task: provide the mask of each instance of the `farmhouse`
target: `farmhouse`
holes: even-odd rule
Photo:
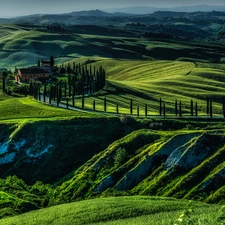
[[[27,82],[31,79],[33,79],[41,81],[45,81],[51,78],[52,78],[52,74],[51,70],[48,70],[44,68],[40,68],[35,66],[33,67],[26,68],[20,69],[18,69],[18,73],[17,74],[15,77],[16,82]]]

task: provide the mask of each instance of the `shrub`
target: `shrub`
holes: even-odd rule
[[[120,166],[121,164],[125,162],[128,156],[127,151],[123,148],[119,147],[121,148],[118,148],[115,155],[114,156],[114,163],[116,166]]]

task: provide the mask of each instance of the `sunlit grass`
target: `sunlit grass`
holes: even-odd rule
[[[209,205],[202,203],[186,201],[187,200],[178,200],[167,198],[134,196],[132,197],[118,197],[104,198],[89,200],[67,204],[57,206],[27,213],[11,218],[1,220],[1,225],[15,224],[19,225],[21,224],[25,225],[44,224],[46,225],[51,224],[63,225],[68,224],[75,224],[79,225],[96,224],[101,225],[105,224],[110,225],[121,225],[136,224],[140,225],[161,224],[169,225],[180,224],[219,224],[225,220],[221,217],[221,213],[223,213],[223,207],[216,205]]]

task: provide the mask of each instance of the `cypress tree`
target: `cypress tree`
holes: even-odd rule
[[[59,88],[59,103],[61,101],[62,97],[62,87],[60,83]]]
[[[67,93],[67,82],[65,80],[64,85],[64,96],[66,99]]]
[[[82,109],[84,109],[84,77],[83,74],[81,79],[82,79],[81,85],[82,99]]]
[[[51,106],[51,102],[52,92],[52,86],[50,86],[49,93],[49,103]]]
[[[207,105],[206,110],[207,115],[209,115],[209,104],[210,106],[209,102],[209,98],[207,96],[207,100],[205,101],[207,101]]]
[[[46,102],[46,85],[44,85],[44,93],[43,91],[44,102]]]
[[[190,104],[191,112],[191,116],[195,115],[194,114],[193,110],[194,112],[193,105],[193,100],[191,100],[191,106]]]
[[[82,94],[82,109],[84,109],[85,103],[84,94]]]
[[[225,118],[225,98],[223,97],[222,109],[223,113],[223,117]]]
[[[52,55],[50,58],[50,63],[51,69],[53,67],[55,62],[54,61],[54,57]]]
[[[146,103],[145,105],[145,117],[149,116],[148,115],[148,108]]]
[[[139,106],[137,106],[137,117],[139,117]]]
[[[178,103],[176,99],[175,104],[175,114],[177,117],[178,113]]]
[[[213,115],[212,108],[213,108],[212,105],[212,100],[210,100],[210,115],[211,119]]]
[[[107,108],[107,101],[105,96],[104,101],[104,112],[106,112]]]
[[[182,102],[180,100],[179,109],[179,116],[182,117]]]
[[[162,101],[160,97],[160,102],[159,111],[160,117],[162,114]]]
[[[196,101],[195,108],[195,112],[197,118],[198,116],[198,103]]]
[[[133,102],[131,98],[130,103],[130,113],[132,116],[133,110]]]
[[[164,118],[166,115],[166,107],[164,102],[163,104],[163,112]]]

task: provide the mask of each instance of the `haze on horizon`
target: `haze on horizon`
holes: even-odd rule
[[[47,14],[68,13],[74,11],[101,9],[119,8],[137,6],[160,7],[160,8],[171,7],[187,6],[202,5],[225,5],[224,0],[213,0],[215,1],[207,0],[189,0],[188,2],[184,0],[137,0],[91,0],[40,0],[1,0],[0,15],[1,18],[6,18],[26,15],[37,14]]]

